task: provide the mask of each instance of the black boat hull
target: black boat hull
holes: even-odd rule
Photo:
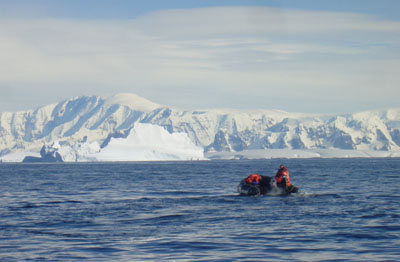
[[[237,190],[240,195],[249,196],[256,196],[269,194],[276,195],[288,195],[293,193],[297,193],[299,191],[298,187],[292,185],[288,187],[281,185],[286,185],[286,180],[284,179],[280,185],[276,185],[273,179],[267,176],[262,176],[261,182],[258,184],[250,184],[246,183],[246,179],[243,179],[237,187]]]

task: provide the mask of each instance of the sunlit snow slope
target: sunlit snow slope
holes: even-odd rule
[[[185,133],[194,145],[202,148],[207,155],[214,155],[218,153],[253,152],[275,149],[284,150],[324,150],[336,150],[335,156],[340,156],[342,149],[345,153],[350,150],[359,151],[396,153],[400,151],[400,109],[379,110],[343,115],[317,115],[283,112],[285,111],[261,110],[246,111],[214,109],[185,111],[156,104],[133,94],[119,94],[105,98],[96,96],[86,97],[79,97],[27,111],[0,113],[0,157],[5,160],[8,153],[39,152],[43,145],[50,145],[57,141],[62,147],[67,145],[77,150],[87,143],[97,143],[104,154],[117,138],[129,140],[128,136],[136,123],[143,123],[161,126],[171,134]],[[149,143],[156,139],[150,133],[141,137],[137,142]],[[74,156],[68,161],[74,161]]]

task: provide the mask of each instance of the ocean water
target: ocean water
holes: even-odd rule
[[[293,159],[181,162],[41,164],[0,164],[0,261],[400,261],[400,159]],[[280,164],[285,164],[290,171],[292,183],[300,188],[301,193],[290,196],[263,196],[255,197],[239,196],[236,190],[237,184],[250,173],[258,172],[264,175],[273,175]]]

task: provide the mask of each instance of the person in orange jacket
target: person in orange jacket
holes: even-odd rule
[[[255,173],[254,174],[250,174],[245,180],[246,184],[258,187],[259,189],[260,194],[265,194],[271,190],[271,183],[270,185],[271,178],[267,176],[263,176],[259,174]]]
[[[279,187],[283,188],[286,193],[295,193],[299,192],[299,188],[291,184],[289,173],[289,172],[285,166],[284,165],[280,165],[279,169],[276,174],[275,176],[275,180],[278,186]],[[284,184],[284,181],[286,181],[286,184]]]
[[[285,166],[281,164],[275,176],[275,180],[278,186],[282,188],[285,188],[285,190],[291,187],[289,172]],[[285,176],[286,181],[286,185],[282,183],[284,183],[283,179]]]
[[[257,185],[259,184],[261,179],[261,175],[257,174],[250,174],[246,179],[246,183],[248,184]]]

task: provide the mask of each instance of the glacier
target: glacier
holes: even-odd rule
[[[16,112],[0,112],[0,162],[18,160],[29,152],[38,153],[44,145],[57,147],[64,161],[108,161],[140,159],[144,160],[201,159],[205,157],[211,159],[234,158],[308,157],[398,157],[400,150],[400,108],[375,110],[339,115],[294,113],[277,110],[244,110],[222,109],[184,110],[157,104],[133,94],[117,94],[109,97],[95,96],[83,96],[40,107],[36,109]],[[133,146],[124,148],[123,143],[129,143]],[[147,123],[152,126],[140,126]]]

